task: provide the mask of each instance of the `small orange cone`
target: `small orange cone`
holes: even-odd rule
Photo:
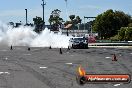
[[[112,61],[117,61],[117,59],[115,54],[113,54]]]

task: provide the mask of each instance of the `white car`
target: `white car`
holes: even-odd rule
[[[75,48],[88,48],[88,40],[84,37],[72,37],[74,38],[70,38],[69,43],[69,47],[74,49]]]

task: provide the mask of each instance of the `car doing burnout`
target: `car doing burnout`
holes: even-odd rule
[[[74,38],[70,38],[69,43],[69,47],[74,49],[75,48],[88,48],[88,40],[84,37],[72,37]]]

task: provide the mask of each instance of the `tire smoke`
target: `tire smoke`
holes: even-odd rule
[[[54,48],[67,48],[68,46],[70,37],[65,36],[67,35],[63,35],[60,33],[55,33],[51,31],[47,28],[44,29],[46,30],[43,30],[41,34],[38,34],[32,30],[35,28],[31,27],[21,26],[18,28],[12,28],[12,27],[2,23],[1,21],[0,23],[0,47],[5,46],[12,46],[10,45],[17,46],[23,46],[38,47],[50,47],[50,46]]]

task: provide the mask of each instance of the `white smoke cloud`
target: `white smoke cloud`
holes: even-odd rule
[[[67,35],[62,35],[61,33],[57,34],[55,34],[48,29],[47,28],[43,31],[42,32],[41,34],[38,34],[32,30],[35,28],[30,27],[26,27],[22,26],[18,28],[11,28],[11,27],[6,25],[1,22],[0,23],[0,47],[4,45],[9,46],[13,45],[14,46],[24,46],[39,47],[48,47],[50,46],[54,48],[67,48],[68,46],[69,39],[70,37],[65,36]]]

